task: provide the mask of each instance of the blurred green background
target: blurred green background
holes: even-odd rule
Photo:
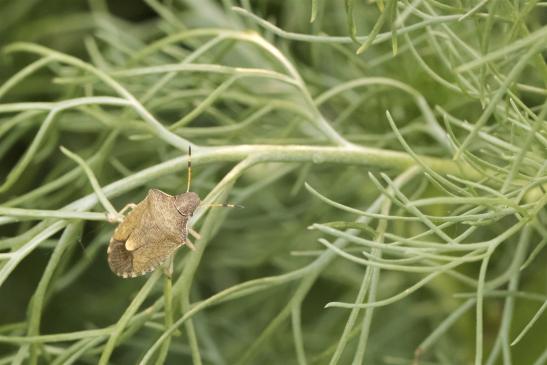
[[[316,240],[333,236],[308,227],[316,223],[338,222],[334,227],[349,227],[359,215],[330,206],[305,188],[305,182],[334,201],[365,211],[382,194],[368,175],[395,177],[404,170],[396,157],[391,165],[389,151],[401,151],[411,160],[398,135],[418,154],[441,159],[451,166],[454,151],[470,132],[461,126],[481,119],[491,102],[497,106],[485,120],[484,134],[465,147],[464,160],[485,174],[474,179],[479,187],[457,180],[460,190],[421,172],[400,189],[411,200],[443,197],[449,200],[422,208],[428,216],[458,217],[474,207],[490,217],[470,217],[441,228],[451,238],[470,232],[460,243],[488,242],[515,228],[489,255],[486,279],[508,276],[483,297],[482,343],[476,341],[477,320],[474,303],[460,313],[464,300],[458,293],[476,294],[482,258],[458,262],[467,252],[451,252],[455,270],[437,276],[414,293],[375,309],[370,323],[363,322],[365,310],[357,311],[351,323],[349,309],[325,308],[327,302],[353,302],[372,268],[333,254],[326,265],[278,284],[273,279],[194,314],[191,325],[181,326],[156,363],[253,364],[473,364],[543,364],[547,362],[547,317],[538,310],[547,303],[545,190],[546,126],[544,115],[547,77],[544,46],[547,42],[545,2],[508,1],[443,3],[436,1],[234,1],[230,0],[128,1],[0,0],[0,47],[20,42],[36,43],[84,61],[119,82],[167,129],[198,146],[337,146],[316,124],[321,118],[350,143],[374,149],[371,160],[354,161],[320,156],[299,162],[278,162],[297,158],[294,149],[281,150],[282,158],[267,159],[246,170],[234,185],[213,198],[243,204],[246,209],[218,209],[210,213],[194,227],[203,234],[208,248],[198,256],[182,247],[176,254],[172,297],[165,293],[168,279],[159,276],[123,280],[112,274],[106,261],[106,247],[115,226],[104,221],[69,221],[75,231],[49,274],[45,274],[61,238],[60,228],[10,268],[13,256],[57,219],[22,218],[5,210],[0,227],[0,324],[0,364],[20,363],[137,364],[166,328],[164,298],[172,301],[175,322],[191,305],[244,282],[294,273],[331,251]],[[87,176],[58,149],[62,145],[86,159],[102,187],[127,178],[131,186],[108,195],[116,209],[143,199],[148,189],[157,188],[174,195],[186,189],[185,152],[154,131],[132,107],[87,103],[61,111],[37,142],[50,106],[23,103],[56,102],[90,96],[121,96],[95,74],[50,53],[3,52],[0,63],[0,180],[3,185],[20,165],[22,171],[0,194],[0,207],[10,208],[58,210],[93,192]],[[377,301],[402,293],[427,275],[397,266],[430,268],[439,262],[413,256],[413,242],[397,243],[409,248],[408,256],[383,256],[394,268],[382,268],[374,294]],[[235,159],[201,157],[197,146],[192,188],[203,198],[233,169]],[[395,202],[391,208],[385,243],[422,234],[430,229],[414,212]],[[78,331],[101,329],[116,324],[146,282],[154,284],[109,356],[104,355],[110,332],[80,337]],[[159,86],[158,81],[170,72],[161,67],[185,63],[209,65],[202,71],[184,71]],[[381,237],[378,216],[357,234],[372,241]],[[355,53],[367,40],[351,40],[352,20],[358,35],[381,34],[362,54]],[[52,59],[6,88],[21,69],[49,55]],[[294,85],[275,78],[242,76],[245,68],[285,75]],[[438,326],[455,312],[459,318],[437,337]],[[353,243],[343,251],[362,258],[364,247]],[[485,62],[467,72],[456,69],[477,59]],[[528,323],[532,327],[516,345],[508,346]],[[433,335],[434,340],[418,358],[414,351]],[[515,197],[523,189],[534,191],[534,201]],[[30,337],[66,333],[66,341]],[[280,28],[279,33],[263,25],[251,13]],[[439,242],[437,235],[428,233],[421,242]],[[244,38],[254,33],[261,35],[259,45]],[[37,289],[44,274],[50,276],[41,293]],[[386,110],[397,124],[397,134],[389,125]],[[367,344],[362,361],[356,354],[360,345]],[[156,167],[161,172],[141,175],[137,172]],[[359,88],[347,83],[368,79]],[[33,308],[42,318],[30,320]],[[227,66],[228,72],[217,72],[216,66]],[[104,212],[99,203],[89,211]],[[511,73],[522,59],[521,72]],[[139,323],[138,313],[150,315]],[[33,144],[37,148],[23,162]],[[476,360],[478,345],[484,353]],[[525,270],[519,266],[530,257]]]

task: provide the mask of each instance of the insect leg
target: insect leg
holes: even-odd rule
[[[130,203],[128,204],[123,208],[122,209],[119,213],[121,215],[122,215],[127,211],[130,209],[132,210],[133,209],[138,205],[134,203]]]
[[[196,231],[191,228],[189,228],[189,232],[192,236],[198,240],[202,239],[201,238],[201,235]]]
[[[163,268],[164,275],[169,279],[173,278],[172,277],[173,269],[173,255],[170,255],[172,256],[168,259]]]
[[[195,247],[188,237],[187,237],[184,243],[185,244],[193,251],[197,250],[196,249]]]

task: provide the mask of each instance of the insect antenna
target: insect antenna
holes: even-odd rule
[[[188,156],[187,175],[187,191],[185,192],[189,192],[190,190],[192,174],[191,155],[191,147],[189,144],[188,149]]]
[[[200,207],[209,207],[214,208],[218,207],[229,208],[244,208],[244,206],[243,205],[228,203],[214,203],[212,204],[200,205]]]

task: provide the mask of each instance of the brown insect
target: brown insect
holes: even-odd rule
[[[123,209],[132,208],[132,210],[115,229],[107,250],[109,267],[117,275],[124,278],[141,276],[152,271],[162,264],[181,246],[186,245],[191,249],[196,249],[188,237],[188,233],[199,239],[199,234],[188,227],[189,220],[202,201],[195,192],[190,192],[191,174],[191,151],[189,147],[188,171],[187,192],[174,196],[165,193],[157,189],[150,189],[145,199],[137,204],[130,204]],[[213,204],[213,206],[236,207],[232,204]]]

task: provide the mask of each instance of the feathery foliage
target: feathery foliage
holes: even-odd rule
[[[547,162],[547,88],[545,3],[536,1],[461,1],[445,4],[436,0],[320,1],[178,0],[131,2],[24,0],[3,4],[0,118],[0,364],[261,364],[547,364],[546,326]],[[122,281],[109,271],[104,254],[114,227],[110,222],[125,204],[142,200],[150,187],[174,194],[184,191],[188,146],[193,147],[194,189],[208,203],[228,201],[245,205],[245,209],[200,209],[191,223],[201,235],[196,252],[180,249],[172,261],[172,279],[158,270],[147,277]]]

